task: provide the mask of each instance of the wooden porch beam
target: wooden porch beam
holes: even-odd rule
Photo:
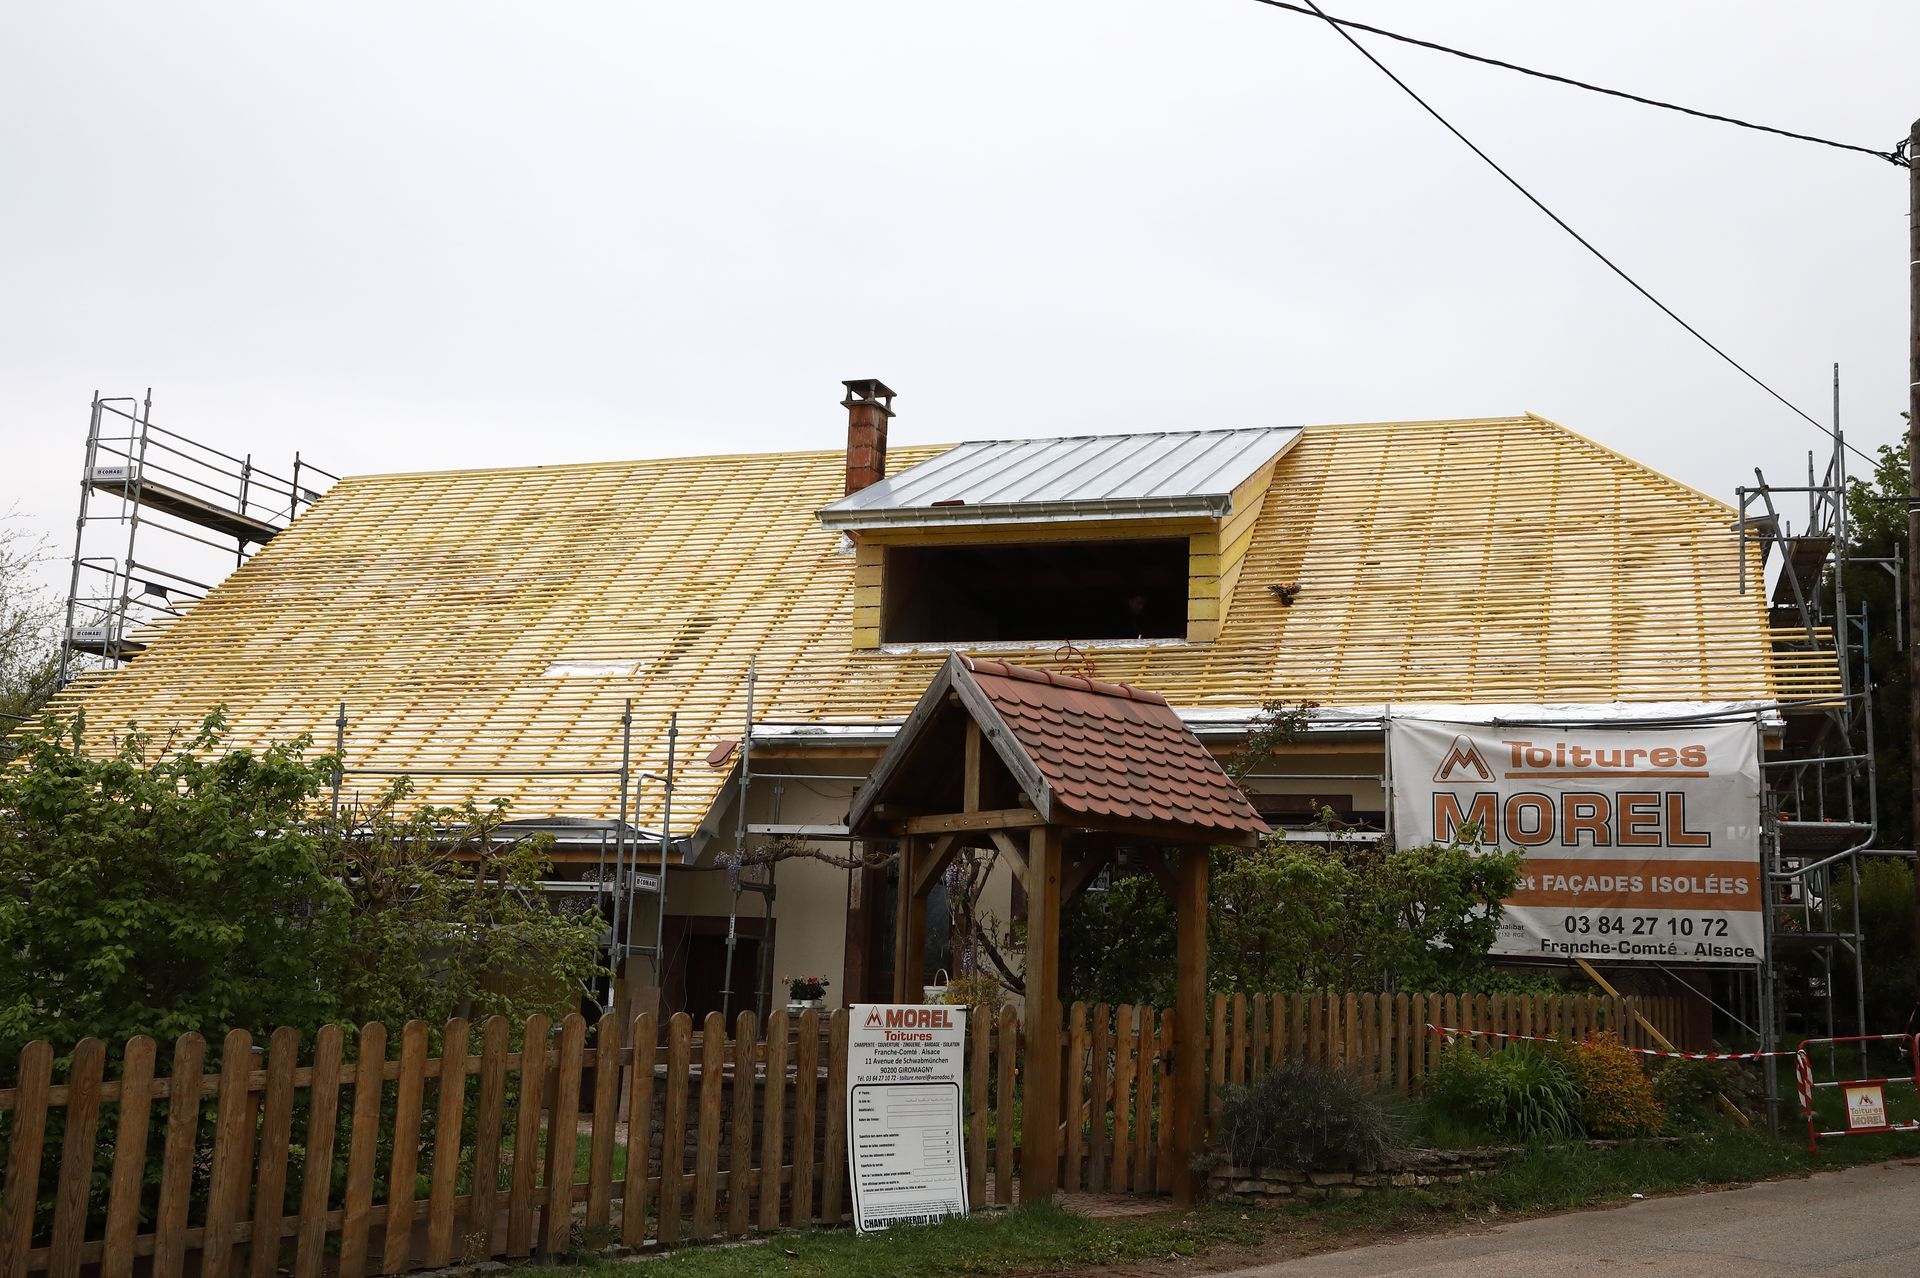
[[[1026,808],[1011,808],[909,817],[900,823],[901,832],[908,835],[974,831],[1029,829],[1046,824],[1039,812]]]
[[[956,853],[959,840],[956,834],[946,834],[934,839],[929,850],[920,855],[916,872],[912,880],[912,896],[924,902],[935,882],[945,871]]]
[[[1015,878],[1023,888],[1028,886],[1026,850],[1010,835],[1003,831],[996,830],[989,833],[995,848],[1006,857],[1009,869]]]

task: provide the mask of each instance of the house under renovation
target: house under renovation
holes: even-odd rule
[[[235,746],[306,736],[344,755],[343,802],[408,776],[422,802],[508,798],[516,824],[555,836],[554,892],[600,909],[621,967],[672,1011],[765,1008],[786,976],[826,976],[830,1003],[889,997],[898,871],[846,829],[855,791],[952,652],[1159,693],[1213,752],[1228,756],[1271,703],[1311,704],[1306,731],[1245,782],[1262,819],[1303,839],[1327,838],[1325,811],[1356,837],[1381,837],[1390,809],[1384,724],[1409,707],[1650,721],[1736,709],[1757,717],[1770,761],[1819,756],[1852,691],[1834,647],[1852,620],[1817,616],[1826,549],[1788,536],[1765,491],[1723,504],[1541,417],[1213,429],[888,447],[894,392],[876,380],[846,382],[844,446],[786,453],[346,477],[268,534],[257,554],[105,669],[78,677],[58,708],[84,708],[91,739],[188,723],[224,706]],[[937,917],[928,930],[927,973],[950,964]],[[1852,813],[1825,837],[1845,845],[1869,824]],[[1011,881],[994,889],[1003,914],[1019,912]]]

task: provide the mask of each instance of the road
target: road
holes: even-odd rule
[[[1848,1278],[1913,1278],[1920,1273],[1920,1160],[1905,1160],[1724,1191],[1653,1199],[1621,1207],[1526,1220],[1480,1232],[1446,1235],[1340,1251],[1238,1271],[1224,1278],[1562,1278],[1642,1273],[1659,1278],[1805,1278],[1810,1275],[1844,1275]]]

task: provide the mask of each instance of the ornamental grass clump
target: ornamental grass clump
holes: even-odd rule
[[[1581,1122],[1592,1136],[1607,1138],[1633,1138],[1659,1134],[1666,1118],[1652,1080],[1635,1054],[1627,1049],[1614,1032],[1606,1031],[1572,1045],[1566,1057],[1581,1092]]]
[[[1401,1115],[1349,1074],[1301,1061],[1286,1061],[1249,1086],[1228,1086],[1223,1093],[1218,1155],[1234,1166],[1302,1170],[1361,1170],[1372,1168],[1404,1145],[1405,1125]]]
[[[1583,1100],[1579,1079],[1568,1061],[1525,1042],[1510,1043],[1498,1050],[1484,1053],[1461,1041],[1442,1048],[1423,1079],[1425,1104],[1440,1117],[1497,1138],[1528,1142],[1565,1142],[1581,1137]]]

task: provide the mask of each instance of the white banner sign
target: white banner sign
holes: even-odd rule
[[[1403,847],[1477,836],[1483,844],[1526,852],[1522,883],[1507,903],[1493,955],[1675,963],[1758,964],[1763,945],[1758,726],[1752,722],[1671,728],[1603,726],[1573,728],[1465,724],[1395,718],[1389,732],[1395,840]]]
[[[898,1224],[923,1224],[968,1211],[963,1159],[962,1104],[967,1009],[948,1005],[855,1005],[850,1008],[847,1079],[847,1134],[855,1226],[861,1232],[879,1231]]]

